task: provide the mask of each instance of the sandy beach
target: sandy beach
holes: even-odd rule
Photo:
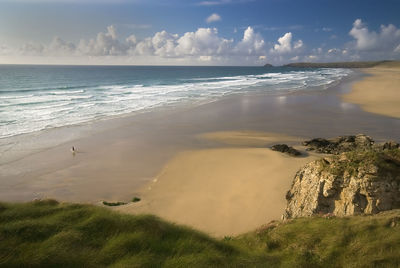
[[[27,201],[37,198],[55,198],[61,201],[100,204],[102,200],[129,202],[135,195],[143,199],[138,203],[116,208],[122,211],[132,213],[152,213],[174,222],[186,224],[217,236],[237,234],[249,231],[271,220],[279,219],[285,205],[285,194],[296,171],[304,164],[312,160],[314,156],[295,158],[267,149],[273,144],[282,143],[298,146],[302,140],[315,137],[328,137],[364,133],[371,136],[377,141],[400,138],[400,121],[396,118],[364,111],[356,104],[341,101],[341,95],[349,92],[354,82],[364,83],[364,74],[355,72],[351,77],[328,89],[318,89],[281,95],[255,94],[228,96],[212,103],[153,112],[96,122],[92,124],[62,128],[4,139],[0,145],[4,153],[0,165],[0,201]],[[73,156],[70,151],[71,146],[75,146],[78,152]],[[365,79],[374,80],[376,75]]]
[[[361,81],[354,84],[352,91],[342,96],[344,101],[354,103],[359,105],[366,111],[393,117],[400,118],[400,62],[389,62],[373,68],[363,69],[364,72],[370,75]]]
[[[283,135],[270,133],[240,132],[224,132],[220,133],[210,133],[202,137],[217,138],[219,142],[225,142],[234,146],[226,148],[205,149],[181,152],[167,163],[155,179],[145,188],[141,194],[143,201],[119,207],[117,210],[130,213],[147,213],[154,214],[171,221],[191,226],[215,236],[223,236],[236,235],[256,228],[272,220],[279,219],[286,204],[285,193],[290,186],[295,172],[304,164],[316,158],[315,156],[293,157],[265,148],[265,144],[273,141],[294,139]]]

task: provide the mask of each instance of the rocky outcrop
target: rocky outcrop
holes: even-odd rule
[[[390,143],[371,150],[357,150],[327,157],[311,162],[299,170],[295,176],[291,188],[286,194],[287,206],[283,217],[284,219],[322,214],[342,216],[352,215],[361,213],[372,214],[391,209],[400,208],[400,150],[397,143]],[[354,145],[358,148],[359,142],[368,147],[372,146],[369,138],[363,137],[357,137],[343,140]]]
[[[334,154],[338,154],[355,150],[370,150],[374,144],[374,140],[370,137],[363,134],[359,134],[355,136],[340,136],[336,138],[330,139],[317,138],[306,141],[303,142],[303,145],[307,147],[307,150],[311,151],[315,151],[319,153]]]
[[[301,154],[301,152],[297,150],[292,147],[285,144],[276,144],[271,147],[272,150],[277,151],[284,153],[286,153],[292,156],[300,156]]]

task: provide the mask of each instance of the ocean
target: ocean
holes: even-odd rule
[[[139,113],[162,107],[173,107],[177,105],[203,103],[214,101],[222,97],[234,94],[286,94],[291,92],[314,89],[325,90],[336,82],[349,75],[352,71],[348,69],[301,69],[278,67],[267,68],[263,67],[197,67],[175,66],[45,66],[23,65],[0,65],[0,139],[41,130],[72,125],[129,114],[134,112]]]

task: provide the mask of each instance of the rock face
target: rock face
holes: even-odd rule
[[[340,216],[352,215],[361,213],[372,214],[391,209],[400,208],[400,149],[396,148],[392,149],[380,150],[354,151],[335,155],[311,162],[298,171],[295,177],[291,188],[287,193],[286,197],[287,201],[287,206],[283,217],[284,219],[308,216],[319,214],[328,214]],[[368,144],[370,139],[362,139]]]
[[[292,147],[289,146],[285,144],[276,144],[271,147],[272,150],[281,152],[286,153],[292,156],[298,156],[302,153]]]
[[[319,153],[334,154],[338,154],[355,150],[367,150],[371,149],[374,144],[374,142],[371,137],[367,136],[363,134],[360,134],[355,136],[340,136],[336,138],[332,139],[328,139],[318,138],[303,142],[303,145],[307,147],[307,150],[311,151],[315,151]]]

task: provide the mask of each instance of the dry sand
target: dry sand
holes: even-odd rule
[[[393,62],[389,63],[383,64],[373,68],[365,69],[363,71],[371,75],[363,80],[354,84],[351,92],[343,96],[343,101],[359,104],[365,111],[397,118],[400,118],[400,62]]]
[[[231,142],[234,137],[247,137],[241,141],[235,140],[235,144],[241,147],[205,149],[181,152],[165,165],[157,177],[141,193],[142,201],[117,208],[117,210],[130,213],[150,213],[180,224],[185,224],[216,236],[233,235],[250,231],[272,220],[280,219],[286,204],[285,195],[290,186],[295,173],[304,164],[313,160],[315,156],[295,158],[266,148],[257,148],[253,145],[261,140],[271,140],[278,141],[281,137],[270,133],[240,132],[220,132],[204,135],[208,137],[216,137],[222,141],[225,134],[226,142]],[[280,140],[286,140],[287,136],[282,136]]]

